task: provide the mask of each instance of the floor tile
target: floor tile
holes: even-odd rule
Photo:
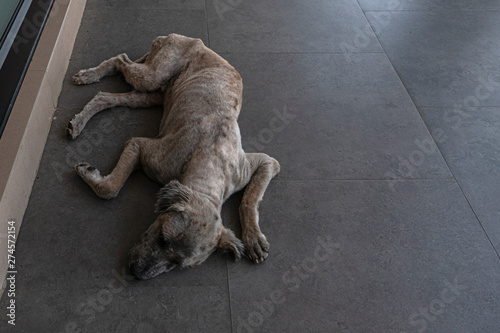
[[[497,125],[500,121],[500,108],[421,108],[422,116],[431,129],[439,129],[444,134],[438,144],[439,148],[464,192],[491,240],[498,252],[500,252],[500,153],[497,148],[500,144],[500,131]]]
[[[357,61],[348,63],[341,54],[238,54],[226,53],[224,57],[240,71],[244,86],[242,111],[239,120],[244,148],[247,152],[258,151],[266,152],[280,161],[282,169],[280,177],[288,179],[361,179],[450,178],[449,171],[419,115],[385,55],[375,54],[358,54],[352,57]]]
[[[419,109],[424,120],[431,130],[439,130],[442,134],[441,138],[436,141],[450,167],[457,178],[476,177],[483,176],[500,177],[500,152],[497,148],[500,144],[500,130],[497,125],[500,121],[500,108],[495,107],[477,108],[432,108],[424,107]]]
[[[395,192],[388,189],[385,182],[347,181],[325,182],[275,181],[270,187],[261,205],[260,224],[271,245],[270,258],[263,264],[229,264],[229,274],[233,327],[238,332],[312,331],[317,332],[412,332],[416,330],[438,332],[455,332],[492,331],[500,318],[496,309],[500,304],[500,298],[496,292],[500,275],[500,264],[489,242],[458,187],[453,181],[407,181]]]
[[[41,331],[54,332],[114,332],[133,333],[137,332],[152,333],[162,331],[201,332],[230,332],[230,316],[227,298],[227,289],[218,287],[201,287],[180,286],[176,288],[161,287],[153,288],[145,288],[134,282],[121,281],[117,279],[111,279],[106,287],[99,289],[55,290],[31,291],[25,294],[20,292],[16,296],[17,311],[15,327],[4,325],[4,319],[0,327],[0,332],[37,332]],[[6,307],[6,297],[2,302],[2,308]]]
[[[452,106],[456,105],[479,106],[500,106],[500,96],[497,92],[500,85],[500,41],[497,37],[500,32],[500,17],[497,11],[441,11],[410,11],[390,12],[378,11],[365,13],[375,31],[384,49],[417,106]]]
[[[342,52],[341,43],[347,41],[353,45],[359,35],[363,35],[359,52],[381,52],[381,49],[356,1],[345,0],[337,1],[316,0],[307,2],[278,0],[266,1],[226,1],[218,0],[207,2],[208,25],[210,33],[210,45],[217,52],[233,51],[244,52]]]
[[[158,36],[165,36],[171,33],[176,33],[196,38],[200,38],[207,43],[208,39],[206,24],[199,24],[206,19],[205,10],[180,10],[160,9],[152,7],[144,7],[134,8],[126,7],[119,10],[112,7],[106,6],[85,11],[79,33],[75,42],[75,50],[81,50],[72,54],[72,59],[85,59],[88,63],[85,68],[95,66],[105,60],[122,53],[126,53],[133,60],[138,59],[148,52],[154,39]]]

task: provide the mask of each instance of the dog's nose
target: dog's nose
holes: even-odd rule
[[[134,262],[133,261],[130,265],[130,270],[133,276],[137,279],[142,280],[142,274],[143,270],[141,269],[139,265],[138,265]]]

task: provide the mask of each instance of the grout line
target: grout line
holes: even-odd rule
[[[228,301],[229,311],[229,315],[230,331],[232,332],[234,331],[233,326],[233,320],[232,307],[231,300],[230,287],[229,274],[228,265],[228,261],[226,258],[226,269],[227,289]],[[210,35],[210,33],[208,19],[207,0],[205,0],[205,17],[206,23],[207,39],[208,47],[211,48]]]
[[[424,125],[437,148],[443,160],[446,164],[449,172],[453,177],[456,180],[455,176],[452,171],[442,152],[434,138],[430,129],[428,125],[425,121],[420,111],[417,106],[417,104],[400,74],[396,69],[379,38],[379,37],[372,25],[366,16],[365,12],[362,12],[366,20],[370,26],[374,35],[382,49],[386,57],[390,64],[392,69],[398,78],[406,93],[418,114],[423,124]]]
[[[476,219],[483,231],[485,235],[492,247],[498,258],[500,259],[500,254],[495,247],[491,239],[486,231],[484,227],[471,204],[468,198],[462,188],[459,182],[455,179],[455,181],[467,203],[469,206]]]
[[[418,105],[417,108],[456,108],[456,105]],[[476,105],[478,106],[469,107],[467,107],[471,109],[488,108],[499,108],[500,106],[500,105]]]
[[[436,8],[428,9],[402,9],[398,10],[380,9],[362,9],[363,13],[368,12],[441,12],[439,11],[446,12],[471,12],[469,11],[475,12],[488,11],[486,12],[496,11],[500,11],[500,7],[499,9],[478,8],[474,9],[459,9],[455,8],[455,9],[451,8],[435,7]]]
[[[226,259],[226,270],[227,284],[227,288],[229,311],[229,315],[231,332],[234,332],[233,323],[232,305],[231,303],[230,284],[229,274],[228,263],[228,259]]]
[[[75,291],[99,291],[107,286],[94,285],[96,286],[89,286],[79,287],[75,286],[71,287],[60,287],[62,288],[46,286],[38,288],[39,287],[22,287],[22,293],[27,294],[25,293],[32,292],[41,292],[64,291],[68,292]],[[188,288],[192,288],[201,287],[199,288],[213,287],[218,288],[223,286],[216,284],[196,285],[198,284],[177,284],[171,287],[173,288],[184,287]],[[157,289],[160,287],[157,285],[151,285],[147,286],[141,285],[140,288],[149,290],[153,289]],[[138,281],[134,283],[141,283]],[[124,288],[130,288],[128,286]],[[167,273],[161,273],[164,274],[169,274]]]
[[[336,178],[338,179],[318,178],[309,178],[311,179],[303,178],[275,178],[272,180],[273,182],[282,181],[308,181],[319,182],[317,181],[326,182],[361,182],[359,181],[366,182],[389,182],[387,181],[394,182],[392,181],[401,182],[428,182],[432,181],[433,182],[440,181],[447,182],[451,181],[456,182],[456,180],[453,176],[448,178],[424,178],[392,179],[388,178],[386,179],[382,178],[378,179],[344,179]]]
[[[206,22],[207,36],[208,45],[209,49],[211,47],[210,42],[210,36],[208,20],[208,15],[207,4],[207,0],[204,1],[205,7],[205,18]]]
[[[278,51],[260,51],[262,52],[256,51],[236,51],[226,50],[224,51],[217,51],[218,54],[232,53],[235,54],[330,54],[341,55],[345,54],[341,51],[329,51],[331,52],[326,51],[322,52],[323,51],[313,52],[300,52],[290,51],[286,52]],[[386,55],[386,53],[384,52],[349,52],[352,54],[382,54]]]

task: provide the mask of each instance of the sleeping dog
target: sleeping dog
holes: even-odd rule
[[[156,211],[160,214],[130,252],[130,270],[139,279],[148,279],[177,267],[184,268],[202,264],[217,247],[230,251],[239,259],[243,253],[251,260],[257,263],[264,261],[268,257],[269,245],[258,224],[258,206],[270,181],[280,171],[280,165],[276,160],[263,153],[245,153],[242,148],[240,132],[237,122],[242,103],[242,77],[227,61],[205,46],[201,40],[174,34],[157,37],[148,53],[134,63],[124,53],[103,62],[98,67],[82,70],[73,77],[74,84],[80,85],[97,82],[104,76],[121,72],[134,91],[127,93],[98,93],[69,123],[65,133],[74,140],[91,117],[102,110],[118,106],[141,108],[163,105],[164,112],[160,125],[159,135],[155,138],[132,138],[127,142],[118,162],[111,174],[104,176],[95,168],[86,163],[80,163],[75,166],[77,172],[100,198],[110,199],[116,196],[133,170],[142,169],[148,177],[164,185],[157,196]],[[230,195],[245,188],[239,211],[242,228],[242,241],[238,239],[231,230],[224,227],[221,218],[222,204]]]

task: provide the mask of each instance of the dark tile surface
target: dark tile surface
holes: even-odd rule
[[[364,31],[368,40],[367,44],[362,43],[364,52],[381,52],[380,45],[374,37],[373,32],[368,26],[366,19],[356,1],[348,0],[333,1],[323,0],[306,1],[292,0],[222,1],[207,1],[207,13],[211,47],[217,52],[233,51],[240,52],[342,52],[342,43],[353,43],[358,31]],[[232,2],[235,6],[227,6]]]
[[[457,105],[476,106],[500,106],[499,84],[500,80],[500,41],[497,36],[500,32],[500,16],[497,10],[465,11],[434,10],[436,11],[382,11],[366,12],[367,17],[375,31],[381,44],[417,106],[453,106]]]
[[[177,33],[193,37],[200,38],[206,42],[208,34],[206,26],[206,15],[204,10],[191,9],[185,10],[171,9],[168,5],[158,6],[113,6],[109,5],[95,7],[89,4],[85,12],[83,21],[76,41],[72,59],[84,59],[88,63],[85,68],[92,67],[109,58],[121,53],[127,53],[130,58],[134,60],[143,56],[150,48],[154,38],[172,33]]]
[[[500,130],[498,125],[500,121],[500,108],[466,108],[459,110],[455,108],[421,108],[422,116],[431,129],[441,129],[444,134],[441,140],[437,143],[455,176],[491,240],[498,252],[500,251],[500,153]]]
[[[454,181],[407,181],[395,191],[390,190],[385,181],[284,181],[278,180],[269,189],[262,204],[261,226],[271,244],[270,258],[263,265],[256,267],[250,263],[229,265],[233,328],[252,329],[258,332],[413,332],[426,326],[429,332],[493,332],[500,319],[500,315],[495,309],[500,300],[496,292],[500,270],[498,259],[482,229]],[[430,320],[419,312],[424,308],[431,308]],[[449,284],[459,284],[458,290],[451,291]],[[471,315],[471,306],[478,315]]]
[[[387,58],[382,54],[358,54],[352,56],[353,62],[347,62],[342,54],[223,54],[242,74],[244,85],[244,100],[240,120],[243,144],[246,151],[264,151],[276,158],[282,163],[281,177],[288,179],[371,179],[397,178],[451,178],[448,168],[434,144],[430,135]],[[420,154],[422,143],[428,143],[430,154]],[[407,172],[404,166],[410,159],[413,163],[411,173]]]
[[[174,288],[163,286],[152,288],[145,287],[133,281],[121,280],[113,276],[107,281],[108,285],[100,289],[46,290],[29,291],[29,296],[19,297],[17,318],[15,328],[1,324],[0,332],[117,332],[134,333],[138,332],[151,333],[168,331],[197,332],[230,332],[230,314],[227,306],[228,296],[226,288],[211,286],[202,287],[185,285]]]
[[[393,332],[497,332],[500,320],[498,288],[500,279],[499,144],[500,99],[498,2],[494,1],[375,1],[365,0],[263,1],[211,0],[159,1],[88,1],[17,245],[16,326],[7,325],[3,311],[0,332]],[[244,102],[240,125],[245,150],[266,152],[280,161],[283,171],[270,185],[260,208],[260,224],[272,246],[269,260],[257,266],[245,260],[236,263],[218,252],[198,268],[168,273],[147,281],[132,280],[126,267],[128,251],[155,217],[153,206],[159,186],[139,172],[132,175],[117,198],[109,201],[101,200],[75,175],[73,164],[87,160],[106,174],[112,170],[126,141],[133,136],[155,137],[162,109],[132,110],[118,108],[95,115],[77,141],[68,141],[63,134],[66,123],[99,91],[122,92],[131,90],[120,76],[106,78],[94,85],[77,87],[71,84],[71,75],[125,51],[134,60],[148,51],[154,37],[174,32],[200,38],[234,65],[244,77]],[[238,207],[242,195],[238,192],[222,207],[224,223],[240,234]],[[3,295],[0,308],[6,309],[10,297]]]

